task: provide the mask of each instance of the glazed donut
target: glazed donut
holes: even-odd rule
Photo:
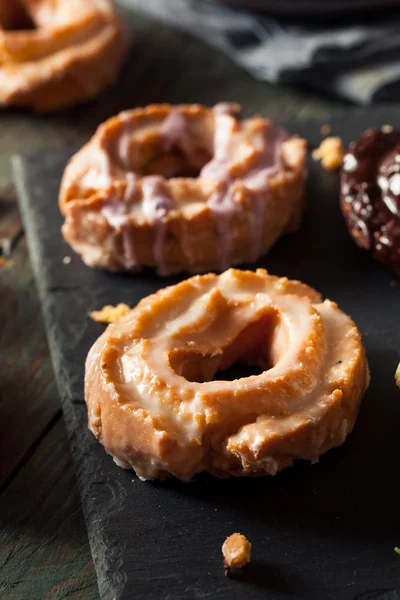
[[[113,270],[135,271],[144,266],[156,267],[160,276],[183,271],[196,272],[224,269],[233,264],[253,262],[270,248],[282,234],[297,229],[302,217],[305,173],[305,140],[288,135],[271,121],[259,118],[240,121],[238,105],[225,103],[210,109],[197,105],[155,105],[121,113],[102,124],[90,141],[71,159],[64,173],[60,194],[60,207],[65,219],[62,231],[66,240],[88,265]]]
[[[126,51],[126,41],[110,0],[0,0],[0,104],[29,107],[38,112],[51,111],[92,98],[114,81]]]
[[[374,258],[389,266],[400,276],[400,130],[396,130],[389,126],[385,126],[380,129],[369,129],[357,140],[351,143],[344,160],[341,177],[341,208],[352,236],[360,247],[371,251]]]
[[[369,383],[368,367],[360,334],[351,319],[329,300],[322,302],[319,293],[302,283],[272,276],[260,268],[255,272],[230,269],[219,276],[214,274],[199,275],[162,290],[144,299],[128,314],[109,326],[91,348],[86,361],[85,388],[89,427],[118,465],[134,469],[141,479],[158,479],[171,475],[188,481],[198,472],[207,471],[219,476],[246,476],[273,475],[300,458],[315,462],[324,451],[341,444],[354,426],[361,399]],[[260,373],[229,381],[221,377],[223,371],[239,361],[256,366]]]

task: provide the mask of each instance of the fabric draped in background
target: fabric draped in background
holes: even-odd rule
[[[312,23],[289,21],[285,18],[241,10],[207,0],[117,0],[121,5],[130,6],[172,25],[187,31],[222,51],[257,78],[267,81],[306,85],[329,92],[359,104],[366,105],[377,100],[400,97],[400,8],[363,16],[363,12],[351,13],[341,19],[339,25],[321,19]]]

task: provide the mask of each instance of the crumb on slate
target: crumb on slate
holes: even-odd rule
[[[321,135],[322,135],[326,136],[330,134],[332,130],[332,128],[330,124],[324,124],[320,127],[320,131]]]
[[[400,387],[400,362],[399,365],[397,367],[395,374],[395,380],[398,387]]]
[[[72,260],[70,256],[65,256],[63,259],[63,264],[67,265],[71,263],[71,259]]]
[[[396,546],[395,548],[394,546],[394,550],[399,556],[400,554],[400,548]]]
[[[224,559],[225,571],[226,575],[230,575],[230,568],[241,568],[251,560],[251,544],[244,535],[238,533],[234,533],[226,539],[222,547],[222,551]]]
[[[111,323],[115,321],[126,314],[130,311],[130,307],[123,303],[121,303],[116,306],[106,305],[101,309],[97,311],[93,311],[89,313],[91,319],[97,322],[107,323]]]
[[[389,133],[393,132],[393,126],[388,124],[386,124],[381,127],[381,131],[385,133]]]
[[[335,170],[341,167],[345,153],[343,143],[340,137],[328,137],[322,141],[318,149],[313,151],[312,156],[315,161],[320,160],[323,168],[327,170]]]

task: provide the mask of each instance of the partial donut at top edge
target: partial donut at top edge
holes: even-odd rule
[[[115,81],[127,49],[127,36],[110,0],[0,0],[0,104],[31,108],[38,112],[49,112],[93,98]]]

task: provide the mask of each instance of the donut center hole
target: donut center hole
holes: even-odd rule
[[[190,156],[177,147],[166,153],[161,153],[152,157],[142,169],[143,176],[150,175],[159,175],[166,179],[175,178],[197,178],[200,174],[202,168],[212,158],[204,151],[198,151]]]
[[[254,322],[241,331],[233,341],[223,349],[210,352],[202,352],[198,349],[188,350],[179,350],[170,355],[170,364],[177,374],[189,381],[202,383],[210,381],[232,381],[260,374],[273,367],[276,361],[272,341],[276,324],[275,318],[267,317]]]
[[[7,3],[0,5],[0,25],[3,30],[13,31],[24,30],[29,30],[36,29],[36,26],[32,18],[20,0],[10,0]]]
[[[166,179],[175,178],[198,178],[203,167],[213,158],[213,142],[208,130],[201,133],[188,123],[184,129],[173,136],[163,133],[163,123],[159,128],[152,126],[147,126],[144,122],[143,129],[132,130],[128,127],[119,131],[110,148],[113,160],[124,170],[131,171],[142,177],[147,176],[160,176]]]
[[[259,365],[254,365],[246,363],[242,360],[239,360],[234,363],[228,368],[222,370],[218,370],[212,379],[212,380],[227,381],[233,381],[237,379],[260,375],[262,373],[266,370]]]

